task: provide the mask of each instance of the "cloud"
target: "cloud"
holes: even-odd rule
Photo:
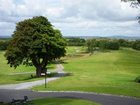
[[[121,3],[120,0],[68,0],[0,0],[0,26],[1,34],[7,34],[11,35],[15,27],[15,23],[25,19],[30,18],[34,16],[38,16],[42,15],[47,17],[51,22],[54,26],[61,29],[64,35],[76,34],[77,32],[77,35],[86,34],[86,33],[92,35],[92,33],[99,35],[104,33],[107,34],[128,34],[132,33],[136,35],[140,34],[137,30],[139,26],[136,19],[140,12],[139,9],[133,8],[131,8],[129,3]],[[131,32],[127,30],[127,29],[131,30]]]

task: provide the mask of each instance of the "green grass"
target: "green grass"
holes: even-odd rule
[[[5,60],[4,54],[5,52],[4,51],[0,51],[0,61],[1,59],[0,64],[0,84],[4,84],[19,83],[24,82],[38,80],[43,78],[31,78],[31,75],[35,75],[35,69],[32,65],[32,67],[28,67],[23,65],[20,66],[15,69],[10,67],[7,63],[6,58]],[[50,69],[54,69],[55,67],[55,65],[53,64],[51,64],[47,67]],[[32,72],[34,73],[24,74],[15,74],[18,73],[23,73],[26,72]]]
[[[44,85],[35,87],[32,89],[37,90],[46,90],[65,91],[84,91],[101,93],[105,93],[130,96],[139,97],[140,97],[140,84],[135,82],[134,81],[136,77],[140,75],[140,52],[130,49],[122,49],[118,51],[112,51],[104,53],[100,52],[89,56],[75,57],[67,58],[66,63],[64,63],[65,71],[69,72],[73,74],[72,76],[65,77],[55,81],[49,83],[47,89],[44,88]]]
[[[90,101],[76,99],[72,99],[58,98],[48,98],[46,99],[40,99],[32,101],[33,105],[99,105],[101,104],[94,103]]]
[[[69,57],[78,56],[79,54],[79,56],[83,54],[81,53],[85,53],[86,47],[82,46],[69,46],[65,49],[67,50],[67,55],[66,53],[67,57]]]
[[[25,105],[102,105],[100,104],[90,101],[78,99],[74,99],[62,98],[46,98],[44,99],[40,99],[34,100],[30,102],[27,104]],[[0,105],[10,105],[8,104],[1,104],[0,102]]]

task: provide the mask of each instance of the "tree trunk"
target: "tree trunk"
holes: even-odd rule
[[[45,59],[43,59],[42,63],[38,62],[36,59],[32,59],[33,64],[36,68],[36,77],[41,77],[41,73],[45,73],[45,69],[47,65],[47,62],[49,62]]]
[[[36,75],[37,77],[41,77],[41,75],[42,67],[37,67],[36,70]]]

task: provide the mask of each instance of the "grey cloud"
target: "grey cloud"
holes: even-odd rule
[[[126,32],[127,28],[128,27],[132,27],[127,29],[129,29],[130,30],[138,34],[137,30],[138,24],[137,22],[132,23],[134,22],[132,21],[136,21],[136,18],[139,12],[138,10],[132,8],[125,4],[121,5],[120,0],[109,0],[19,0],[17,3],[17,0],[0,0],[1,4],[0,5],[0,25],[2,21],[7,23],[4,27],[0,26],[0,29],[2,33],[6,33],[12,34],[11,33],[14,29],[15,23],[16,23],[25,19],[30,18],[34,16],[38,16],[41,15],[45,16],[50,20],[52,24],[58,28],[62,29],[64,34],[72,33],[87,34],[85,33],[90,34],[89,32],[96,34],[104,34],[102,33],[110,34],[108,33],[113,34],[112,30],[114,30],[114,34],[116,33],[120,34]],[[78,31],[78,30],[84,30],[79,32]],[[130,31],[129,32],[127,30],[128,35]]]

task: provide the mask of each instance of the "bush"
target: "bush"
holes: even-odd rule
[[[140,40],[137,40],[133,43],[132,48],[136,50],[140,50]]]
[[[137,78],[136,76],[135,82],[140,83],[140,76],[138,76]]]

